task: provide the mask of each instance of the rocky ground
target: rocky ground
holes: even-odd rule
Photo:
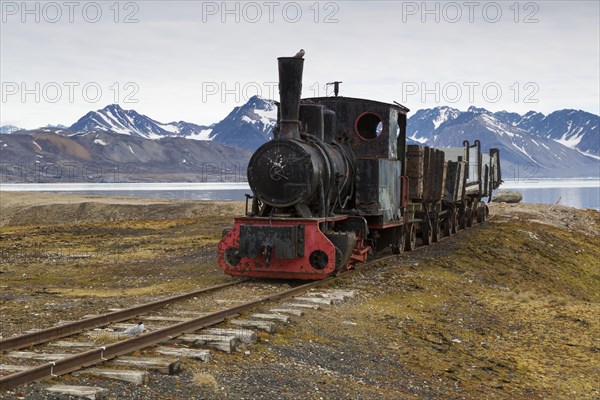
[[[236,354],[216,354],[209,364],[183,360],[183,372],[170,378],[155,376],[145,388],[94,379],[88,382],[109,388],[112,398],[203,399],[254,399],[258,398],[359,399],[600,399],[600,321],[600,213],[557,206],[514,204],[492,204],[490,221],[438,243],[335,283],[336,287],[357,291],[356,297],[345,303],[309,313],[273,335],[262,335],[259,343]],[[0,295],[1,335],[7,336],[34,327],[51,325],[67,316],[71,319],[87,314],[230,280],[221,274],[214,260],[214,250],[222,232],[243,209],[243,203],[195,202],[0,192]],[[42,389],[46,382],[1,394],[0,398],[47,398]],[[74,384],[82,381],[68,376],[60,381]]]

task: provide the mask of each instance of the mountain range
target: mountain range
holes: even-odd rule
[[[548,115],[532,111],[523,115],[502,111],[494,113],[482,108],[470,107],[466,112],[445,106],[428,109],[419,110],[408,119],[407,136],[409,142],[442,148],[460,146],[463,140],[473,141],[479,139],[485,148],[496,147],[500,149],[503,173],[505,177],[522,178],[522,173],[529,173],[539,177],[586,177],[599,175],[600,145],[600,131],[599,116],[584,111],[568,110],[556,111]]]
[[[46,128],[26,132],[22,131],[0,137],[1,172],[1,182],[11,183],[132,182],[237,182],[246,180],[247,163],[252,154],[251,150],[228,146],[212,141],[191,140],[181,137],[170,136],[154,140],[132,135],[124,135],[119,133],[98,131],[63,135],[60,129],[51,129]]]
[[[245,104],[235,108],[220,122],[206,126],[183,121],[163,123],[132,110],[125,110],[115,103],[86,114],[70,126],[52,125],[32,130],[22,130],[13,126],[0,126],[0,151],[3,165],[62,163],[99,163],[106,165],[135,164],[138,168],[137,180],[188,181],[218,179],[220,175],[239,168],[241,177],[245,176],[244,166],[255,149],[271,138],[277,115],[277,108],[274,101],[254,96]],[[547,115],[532,111],[523,115],[506,111],[492,112],[482,108],[472,107],[465,111],[444,106],[418,110],[408,119],[407,142],[439,147],[459,147],[464,140],[472,141],[479,139],[485,148],[498,147],[500,151],[504,178],[523,178],[525,173],[540,177],[568,177],[599,176],[600,150],[599,116],[579,110],[558,110]],[[3,181],[19,181],[15,176],[2,171]],[[208,179],[205,173],[210,168],[214,177]],[[83,172],[80,179],[87,179]]]

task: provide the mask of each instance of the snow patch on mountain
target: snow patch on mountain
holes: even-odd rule
[[[0,127],[0,134],[10,134],[19,130],[21,130],[22,129],[13,125],[3,125],[1,126]]]
[[[408,138],[412,140],[412,141],[419,142],[417,143],[423,144],[427,143],[429,140],[428,138],[424,137],[418,137],[414,134]]]
[[[560,138],[554,140],[568,147],[572,148],[576,148],[583,138],[583,128],[581,126],[574,130],[572,130],[572,121],[569,120],[567,130]]]
[[[185,136],[188,139],[204,141],[213,140],[210,136],[213,130],[212,128],[208,128],[208,129],[201,130],[200,132]]]
[[[434,129],[436,129],[443,123],[447,121],[450,117],[449,108],[447,107],[443,107],[445,108],[440,108],[440,112],[437,118],[433,121]]]
[[[600,160],[600,156],[587,152],[584,152],[580,150],[577,150],[579,153],[585,156],[590,157],[597,160]]]

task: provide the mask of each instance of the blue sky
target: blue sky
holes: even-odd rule
[[[32,128],[50,123],[70,125],[85,113],[115,102],[164,122],[179,120],[207,124],[219,121],[235,106],[244,103],[253,93],[273,98],[277,78],[276,59],[305,48],[304,96],[325,95],[327,81],[341,80],[341,95],[402,102],[412,110],[446,104],[463,110],[472,105],[496,111],[503,109],[523,113],[532,110],[546,112],[566,108],[581,109],[598,114],[600,93],[600,10],[598,1],[479,2],[333,1],[226,2],[168,1],[75,1],[71,7],[61,2],[2,2],[2,23],[0,27],[0,76],[2,83],[0,123]]]

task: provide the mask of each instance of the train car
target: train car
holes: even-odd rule
[[[500,184],[498,151],[491,152],[484,167],[478,141],[474,150],[467,144],[455,158],[445,159],[445,149],[406,145],[407,108],[402,105],[348,97],[336,96],[301,99],[304,58],[282,56],[278,60],[280,101],[278,105],[278,120],[273,139],[257,149],[249,162],[247,176],[252,195],[247,196],[246,215],[235,219],[233,228],[225,232],[218,248],[218,263],[227,275],[299,279],[320,279],[342,272],[367,259],[368,255],[388,250],[400,254],[404,249],[414,250],[419,236],[423,244],[429,244],[463,227],[459,221],[481,208],[480,200]]]
[[[445,207],[452,216],[452,224],[457,227],[455,230],[472,226],[474,219],[481,223],[485,221],[489,213],[488,208],[483,200],[486,196],[490,202],[493,190],[499,187],[501,183],[499,151],[493,147],[486,155],[481,152],[481,143],[477,140],[471,145],[468,141],[464,141],[462,148],[447,148],[443,149],[453,171],[455,164],[459,182],[454,184],[456,197],[449,196]]]

